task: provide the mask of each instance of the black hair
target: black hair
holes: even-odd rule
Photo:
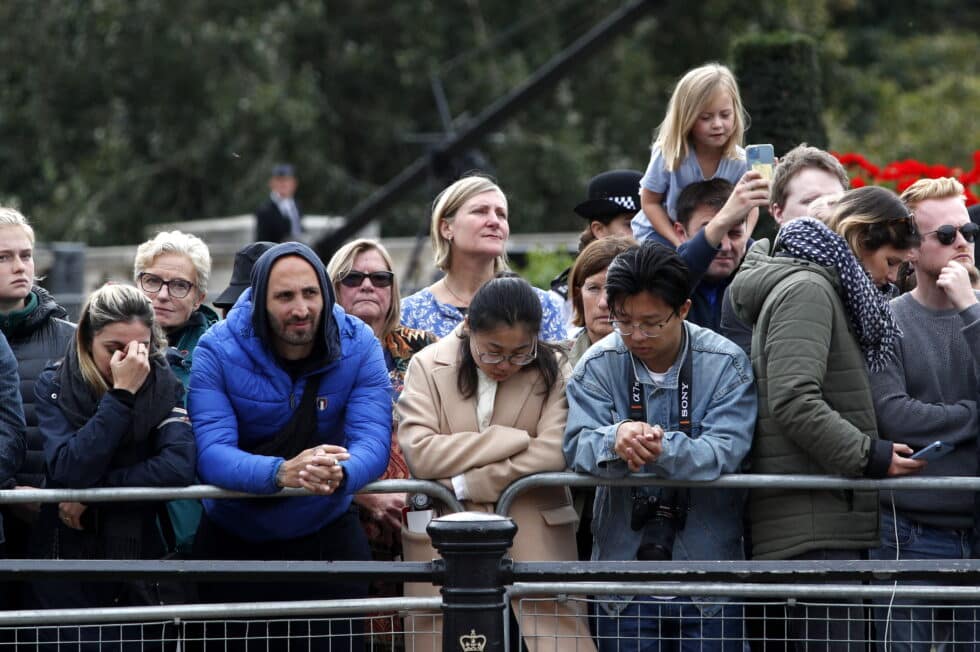
[[[684,260],[673,250],[661,244],[648,240],[637,246],[631,248],[617,256],[608,267],[606,278],[607,301],[613,315],[621,311],[625,299],[643,292],[648,292],[665,302],[675,311],[679,310],[688,299],[690,292],[688,267]]]
[[[734,184],[722,178],[714,178],[709,180],[689,184],[681,192],[676,203],[676,209],[677,221],[686,228],[695,210],[702,206],[713,208],[717,212],[725,205],[734,189]]]
[[[475,395],[477,387],[477,364],[472,355],[469,344],[469,333],[490,331],[502,326],[523,326],[537,338],[537,358],[526,368],[536,368],[540,371],[544,384],[544,394],[549,393],[559,378],[558,349],[542,341],[540,335],[543,313],[540,301],[529,283],[518,277],[494,278],[482,286],[473,297],[467,311],[468,332],[461,336],[460,349],[461,361],[457,375],[457,386],[463,397],[469,399]]]

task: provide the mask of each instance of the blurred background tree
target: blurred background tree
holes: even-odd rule
[[[423,153],[432,139],[457,128],[622,4],[612,0],[409,2],[296,0],[278,2],[182,0],[95,0],[83,4],[45,0],[7,0],[0,5],[5,34],[0,49],[0,202],[16,204],[33,219],[41,238],[105,244],[139,242],[146,223],[249,213],[267,192],[265,182],[274,161],[293,161],[300,175],[300,198],[308,213],[342,214]],[[980,27],[980,5],[951,1],[869,0],[704,0],[698,3],[669,0],[654,3],[650,15],[482,144],[471,162],[483,161],[509,194],[514,232],[578,230],[582,222],[570,212],[593,174],[609,168],[646,166],[650,143],[675,81],[686,69],[714,59],[733,65],[734,38],[783,30],[807,35],[815,45],[822,75],[825,125],[830,148],[858,150],[877,162],[908,157],[965,166],[980,139],[971,111],[980,99],[980,75],[975,36]],[[403,198],[381,215],[383,235],[409,235],[425,227],[429,204],[443,182],[434,179]],[[448,112],[440,116],[433,89],[444,93]]]

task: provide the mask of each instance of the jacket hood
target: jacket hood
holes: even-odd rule
[[[787,278],[796,274],[818,274],[830,281],[839,293],[839,280],[835,270],[809,261],[784,254],[770,255],[770,240],[764,239],[754,244],[745,257],[740,269],[729,287],[731,302],[738,318],[748,324],[755,324],[766,300],[777,285]]]
[[[314,251],[306,245],[298,242],[288,242],[274,246],[264,253],[256,262],[251,273],[252,324],[255,332],[264,345],[271,347],[266,300],[269,276],[274,263],[282,257],[292,255],[301,257],[309,263],[316,272],[324,304],[321,315],[322,335],[325,346],[325,362],[332,362],[340,357],[341,351],[339,328],[333,315],[335,300],[333,288],[323,263]]]

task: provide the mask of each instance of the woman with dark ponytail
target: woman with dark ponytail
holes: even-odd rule
[[[542,307],[530,284],[520,278],[496,278],[483,285],[472,298],[465,321],[446,337],[412,357],[399,403],[399,440],[413,477],[440,481],[450,486],[468,510],[492,513],[501,492],[515,480],[534,473],[565,470],[562,443],[567,414],[564,383],[570,370],[556,349],[541,340]],[[522,493],[509,512],[519,528],[509,556],[518,561],[576,560],[575,529],[577,518],[566,487],[544,487]],[[513,605],[528,650],[594,650],[582,609],[576,602],[540,599]],[[407,650],[440,650],[441,618],[436,612],[410,615],[406,630],[427,633],[409,635]],[[424,561],[437,556],[423,527],[420,531],[402,530],[405,560]],[[406,595],[438,595],[436,587],[430,585],[408,584]]]

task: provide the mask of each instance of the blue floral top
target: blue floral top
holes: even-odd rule
[[[425,288],[403,299],[401,303],[401,323],[406,327],[428,331],[441,338],[451,332],[455,326],[463,321],[465,314],[458,308],[449,304],[439,302],[429,288]],[[540,337],[547,342],[558,342],[566,339],[566,331],[560,303],[545,292],[537,288],[533,288],[541,302],[543,311],[542,327]]]

